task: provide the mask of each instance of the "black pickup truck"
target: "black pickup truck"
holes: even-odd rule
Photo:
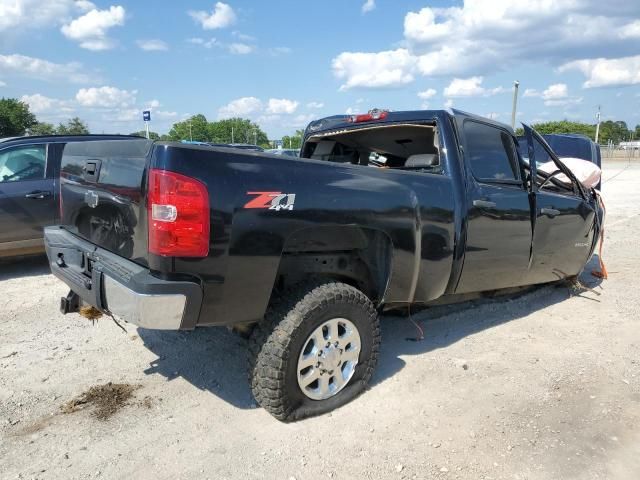
[[[379,313],[387,308],[430,303],[447,296],[555,281],[577,275],[592,255],[604,217],[594,192],[586,189],[559,160],[538,134],[525,125],[529,153],[525,162],[514,133],[508,126],[461,112],[429,111],[390,112],[374,110],[367,114],[334,116],[313,122],[306,129],[301,159],[232,149],[147,141],[143,139],[67,144],[61,167],[61,225],[45,229],[45,241],[52,272],[72,289],[60,304],[63,313],[77,312],[84,304],[147,329],[191,329],[201,326],[233,326],[250,335],[250,382],[256,401],[278,419],[288,421],[326,412],[352,399],[364,389],[373,372],[380,344]],[[558,163],[551,176],[536,170],[535,154],[543,150]],[[556,180],[561,172],[571,179],[570,185]]]

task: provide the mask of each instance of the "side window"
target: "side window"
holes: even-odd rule
[[[28,180],[36,180],[45,178],[46,156],[46,145],[28,145],[0,150],[0,183],[12,182]]]
[[[474,177],[485,180],[518,180],[520,176],[517,156],[514,143],[510,134],[500,129],[472,121],[466,121],[463,126],[467,145],[466,153]]]

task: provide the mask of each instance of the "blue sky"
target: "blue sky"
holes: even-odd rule
[[[174,122],[200,112],[212,120],[238,115],[257,121],[273,139],[305,126],[313,118],[349,112],[362,112],[374,107],[396,110],[451,107],[509,122],[513,81],[520,80],[519,119],[528,123],[562,118],[592,122],[598,105],[602,105],[603,119],[622,119],[634,126],[640,122],[640,2],[609,0],[604,9],[600,0],[525,0],[407,1],[389,0],[257,1],[228,0],[224,2],[151,0],[121,1],[53,0],[0,0],[0,96],[19,97],[28,103],[39,119],[56,123],[76,115],[87,121],[94,132],[129,132],[142,129],[141,110],[152,108],[152,130],[165,133]]]

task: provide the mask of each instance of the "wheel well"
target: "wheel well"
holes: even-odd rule
[[[322,227],[305,230],[304,234],[297,233],[291,242],[287,242],[280,264],[275,288],[279,290],[286,289],[305,280],[310,276],[323,277],[343,282],[361,290],[376,304],[382,303],[390,274],[392,245],[388,236],[380,231],[365,228],[351,227]],[[317,251],[305,251],[299,246],[312,244]],[[335,239],[322,244],[318,244],[319,238],[328,238]],[[330,250],[331,245],[339,243],[340,250]]]

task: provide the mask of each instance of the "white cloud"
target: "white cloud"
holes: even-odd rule
[[[155,116],[159,119],[165,120],[166,119],[172,119],[177,117],[178,113],[174,111],[163,111],[159,110],[154,112]]]
[[[291,114],[295,112],[298,108],[299,102],[287,99],[280,99],[272,98],[268,100],[267,109],[267,113],[272,114]]]
[[[418,97],[424,100],[430,99],[431,98],[437,94],[436,90],[432,88],[429,88],[429,89],[422,91],[417,94]]]
[[[263,109],[263,105],[262,101],[255,97],[242,97],[232,101],[218,110],[218,116],[220,119],[237,117],[248,116],[259,112]]]
[[[552,84],[546,89],[542,92],[542,98],[545,100],[549,100],[562,99],[568,97],[568,88],[566,84],[562,83]]]
[[[61,31],[68,38],[80,42],[81,47],[92,51],[106,50],[114,47],[114,41],[107,36],[108,31],[114,27],[124,25],[125,17],[125,9],[121,6],[112,6],[107,10],[100,10],[94,9],[62,26]]]
[[[236,15],[231,6],[222,2],[216,2],[214,9],[211,13],[204,11],[189,11],[188,14],[206,30],[219,29],[228,27],[236,22]]]
[[[4,82],[0,80],[0,87],[5,87],[7,84]]]
[[[569,96],[568,89],[567,85],[563,83],[558,83],[550,85],[544,91],[540,92],[535,89],[526,89],[523,95],[525,97],[538,97],[544,100],[555,100],[567,98]]]
[[[446,100],[445,105],[444,103],[445,108],[449,109],[453,107],[454,103],[452,98],[450,98]]]
[[[252,42],[256,40],[256,38],[250,35],[245,34],[239,31],[232,31],[232,36],[244,42]]]
[[[293,99],[279,98],[270,98],[267,100],[262,100],[256,97],[250,96],[236,99],[231,101],[218,109],[218,119],[225,119],[239,117],[246,118],[257,123],[266,131],[271,131],[276,130],[280,134],[289,130],[301,128],[307,125],[316,115],[312,113],[297,113],[301,103]],[[319,102],[311,102],[307,107],[312,104],[318,108]]]
[[[75,11],[82,12],[95,8],[92,3],[84,0],[77,1],[71,0],[0,0],[0,33],[4,32],[13,34],[23,32],[29,29],[37,29],[53,25],[56,26],[60,24]]]
[[[545,100],[544,103],[545,106],[560,107],[564,107],[576,105],[581,104],[583,100],[583,97],[567,97],[569,98],[553,99]]]
[[[366,0],[364,4],[362,5],[361,10],[363,14],[373,11],[376,7],[375,0]]]
[[[409,11],[404,18],[404,40],[399,44],[403,47],[394,51],[385,50],[378,52],[343,52],[334,59],[334,73],[342,82],[342,88],[401,85],[411,82],[416,75],[465,77],[493,73],[524,62],[542,62],[555,66],[586,57],[591,52],[610,56],[612,51],[632,53],[634,49],[632,39],[640,38],[640,2],[611,0],[606,9],[596,0],[463,0],[462,5],[446,8],[426,7],[416,11]],[[379,80],[381,72],[386,80]]]
[[[254,47],[251,46],[243,43],[233,43],[228,46],[229,52],[235,55],[245,55],[250,53],[254,51]]]
[[[320,109],[324,107],[324,103],[314,101],[312,102],[307,103],[306,107],[310,109]]]
[[[578,70],[587,78],[583,85],[586,88],[613,86],[631,85],[640,84],[640,55],[622,58],[608,59],[604,58],[588,59],[578,60],[566,63],[559,68],[560,72],[571,70]]]
[[[640,20],[637,20],[632,23],[626,25],[620,29],[620,34],[621,38],[628,39],[640,38]]]
[[[583,97],[573,97],[569,95],[568,86],[563,83],[551,84],[544,90],[541,92],[535,89],[526,89],[523,95],[525,97],[534,97],[541,98],[544,102],[544,106],[567,106],[576,105],[582,102]]]
[[[204,47],[209,49],[214,47],[215,46],[221,47],[223,45],[215,38],[206,39],[198,37],[194,37],[196,38],[191,38],[187,39],[187,42],[196,45],[200,45]]]
[[[47,97],[38,93],[31,95],[24,95],[19,99],[23,102],[28,104],[31,111],[36,114],[42,114],[58,112],[64,112],[68,113],[74,110],[73,109],[70,102],[53,98]]]
[[[475,76],[466,79],[454,78],[449,85],[445,88],[443,93],[445,97],[464,97],[489,96],[504,92],[505,91],[503,87],[498,87],[491,89],[487,89],[482,86],[483,78],[482,76]]]
[[[100,80],[96,76],[85,73],[86,69],[79,63],[74,62],[65,64],[54,63],[46,60],[17,54],[0,55],[0,70],[3,74],[12,73],[22,76],[27,77],[50,81],[56,81],[61,80],[66,82],[79,83],[92,83]]]
[[[111,108],[126,107],[135,104],[137,91],[136,90],[130,91],[124,90],[109,86],[104,86],[97,88],[81,88],[76,95],[76,99],[79,104],[86,107],[98,107]]]
[[[343,52],[332,61],[332,66],[335,76],[345,81],[340,89],[345,90],[356,87],[374,88],[389,87],[397,87],[408,84],[414,80],[412,73],[415,67],[415,59],[406,48],[374,53],[352,52]]]
[[[166,42],[158,39],[148,39],[146,40],[139,40],[136,42],[139,48],[145,51],[165,51],[169,48]]]
[[[251,45],[240,42],[234,42],[229,44],[221,42],[215,38],[206,39],[199,37],[186,39],[187,42],[195,45],[199,45],[205,48],[210,49],[215,47],[226,50],[233,55],[246,55],[255,51],[256,47]]]

